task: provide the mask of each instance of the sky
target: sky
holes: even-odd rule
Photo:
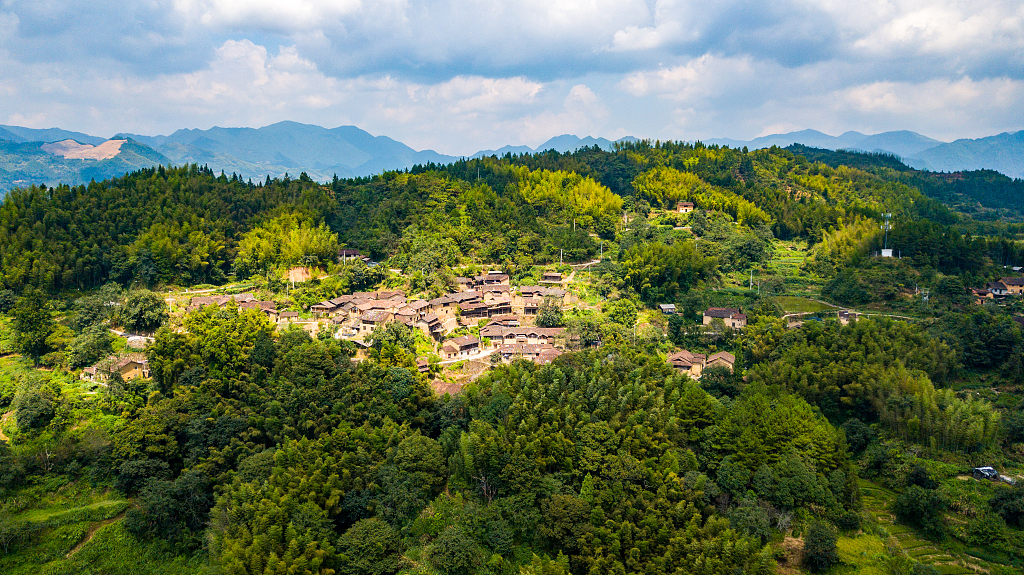
[[[331,128],[348,124],[422,148],[458,156],[505,145],[537,145],[561,133],[615,139],[626,135],[663,140],[741,139],[811,128],[835,135],[851,130],[867,133],[908,129],[945,141],[1024,129],[1024,2],[989,0],[719,0],[288,0],[0,0],[0,123],[39,128],[59,127],[105,137],[121,132],[156,135],[184,128],[259,127],[287,119]]]

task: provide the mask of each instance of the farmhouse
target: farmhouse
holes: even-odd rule
[[[682,201],[677,203],[677,209],[679,213],[687,213],[692,212],[694,208],[694,203],[687,201]]]
[[[446,359],[456,359],[470,356],[476,354],[480,348],[480,341],[476,338],[472,336],[464,336],[448,340],[442,346],[442,356]]]
[[[713,307],[705,311],[703,315],[703,325],[709,325],[716,319],[722,319],[726,326],[735,329],[740,329],[746,326],[747,322],[747,316],[742,313],[739,309],[729,308],[717,308]]]

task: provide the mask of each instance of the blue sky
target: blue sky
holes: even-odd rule
[[[833,134],[910,129],[944,141],[1024,129],[1024,3],[1017,1],[826,0],[726,1],[656,0],[378,0],[146,0],[0,0],[0,123],[72,129],[107,137],[121,131],[156,135],[182,128],[261,126],[287,119],[326,126],[353,125],[398,139],[416,148],[460,155],[507,144],[535,146],[553,136],[568,133],[615,138],[628,135],[661,139],[753,138],[760,135],[810,128]]]

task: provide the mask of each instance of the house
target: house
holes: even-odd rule
[[[279,314],[279,323],[286,323],[295,322],[299,320],[299,313],[292,311],[286,311]]]
[[[421,357],[416,359],[417,371],[420,373],[425,373],[429,372],[430,368],[429,361],[425,358]]]
[[[538,298],[551,297],[560,298],[564,297],[566,293],[565,290],[558,288],[552,288],[541,286],[520,286],[519,291],[522,298]]]
[[[837,317],[839,321],[842,325],[848,325],[852,321],[856,320],[857,316],[860,315],[855,312],[851,312],[847,310],[842,310],[837,313]]]
[[[442,346],[442,356],[446,359],[454,359],[468,357],[477,353],[480,348],[480,341],[476,338],[472,336],[464,336],[448,340]]]
[[[705,311],[703,315],[703,325],[709,325],[716,319],[722,319],[726,326],[735,329],[740,329],[746,326],[747,322],[747,316],[742,313],[739,309],[729,308],[717,308],[713,307]]]
[[[346,248],[339,248],[337,252],[337,260],[340,262],[359,259],[360,260],[368,260],[369,258],[362,255],[358,249]]]
[[[115,372],[120,375],[122,379],[126,381],[139,378],[148,378],[150,374],[148,361],[143,353],[134,352],[121,356],[111,356],[83,370],[81,378],[87,381],[104,382]]]
[[[430,313],[422,317],[421,322],[421,326],[425,328],[425,330],[428,334],[438,340],[443,334],[445,330],[442,322],[436,313]]]
[[[1021,295],[1024,291],[1024,277],[1004,277],[999,280],[1006,288],[1007,295]]]
[[[384,325],[394,319],[393,313],[387,310],[379,309],[367,311],[360,317],[359,331],[363,333],[370,333],[375,328],[380,325]]]
[[[677,203],[677,209],[679,213],[688,213],[692,212],[694,208],[694,203],[687,201],[682,201]]]
[[[715,367],[722,367],[726,368],[731,372],[733,371],[735,360],[735,356],[728,352],[720,351],[708,357],[705,362],[704,369]]]
[[[686,373],[692,378],[699,379],[702,373],[706,359],[704,354],[693,353],[687,350],[682,350],[668,356],[667,361],[672,367],[682,372]]]
[[[503,327],[520,327],[520,321],[518,316],[510,314],[503,314],[501,315],[492,316],[491,321],[486,325],[489,326],[495,325]]]
[[[511,344],[498,347],[495,353],[499,353],[504,361],[511,361],[515,359],[525,359],[541,365],[549,363],[563,353],[562,351],[549,344]]]
[[[695,379],[699,379],[705,370],[714,367],[722,367],[727,368],[731,373],[735,363],[735,358],[732,354],[723,351],[707,356],[703,354],[695,353],[685,350],[681,350],[668,356],[667,363],[677,370],[684,373]]]
[[[659,307],[662,314],[668,315],[672,315],[676,314],[676,308],[675,304],[660,304]]]
[[[489,324],[480,329],[480,337],[490,340],[491,346],[496,347],[503,345],[522,344],[554,344],[555,340],[565,332],[565,328],[516,327],[506,327],[496,324]]]
[[[994,294],[990,291],[986,289],[968,288],[968,292],[977,305],[983,305],[986,301],[994,299]]]
[[[490,271],[488,274],[474,277],[473,280],[475,286],[486,286],[509,285],[509,281],[510,279],[508,275],[500,272]]]
[[[1000,281],[995,282],[988,282],[986,285],[986,289],[994,296],[1000,297],[1008,295],[1008,290],[1007,286]]]
[[[541,276],[540,283],[560,283],[563,281],[563,277],[561,273],[553,272],[544,272]]]

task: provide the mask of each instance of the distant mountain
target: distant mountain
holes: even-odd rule
[[[882,151],[891,153],[904,158],[910,157],[923,151],[941,144],[942,142],[911,131],[891,131],[865,137],[856,144],[855,148],[870,152]]]
[[[19,140],[12,141],[51,143],[70,139],[85,144],[98,145],[106,141],[106,138],[98,137],[78,132],[69,131],[57,128],[43,129],[35,129],[16,126],[0,125],[0,129],[15,135]],[[6,138],[3,133],[0,133],[0,139],[11,140],[11,138]]]
[[[417,151],[402,143],[384,136],[374,136],[354,126],[345,126],[329,129],[318,126],[287,121],[260,128],[241,128],[181,129],[168,136],[149,136],[122,134],[114,137],[129,137],[152,147],[176,164],[193,163],[208,165],[216,171],[235,172],[245,178],[281,177],[286,173],[306,172],[313,180],[328,181],[335,175],[341,177],[368,176],[385,170],[407,168],[419,163],[447,163],[459,159],[429,150]]]
[[[966,170],[993,169],[1011,177],[1024,179],[1024,130],[1013,133],[1004,133],[994,136],[976,139],[963,139],[935,146],[920,152],[907,159],[912,166],[933,171],[941,171],[948,172]]]
[[[116,155],[102,160],[84,159],[71,159],[43,150],[44,142],[17,142],[0,139],[0,198],[11,188],[39,184],[56,185],[60,183],[77,184],[117,177],[139,169],[170,162],[167,158],[146,145],[130,140],[123,143]]]
[[[814,130],[805,130],[801,131],[764,136],[747,141],[719,138],[707,140],[704,143],[726,145],[735,148],[746,146],[750,149],[759,149],[773,146],[786,147],[795,144],[800,144],[808,147],[833,150],[844,149],[872,152],[883,152],[895,154],[902,157],[908,156],[942,143],[938,141],[910,131],[894,131],[871,135],[867,135],[854,131],[849,131],[839,136],[833,136]]]
[[[616,143],[639,141],[634,137],[625,137],[613,142],[605,138],[595,138],[588,136],[583,138],[573,135],[561,135],[550,139],[536,148],[531,148],[527,146],[505,146],[496,150],[484,150],[472,155],[471,158],[477,158],[495,155],[500,157],[507,153],[515,154],[534,153],[553,150],[563,153],[570,153],[585,147],[597,146],[607,151],[611,151]]]
[[[970,170],[991,169],[1013,178],[1024,178],[1024,131],[1003,134],[973,140],[965,138],[948,144],[911,131],[893,131],[870,135],[849,131],[837,137],[813,130],[802,131],[764,136],[747,141],[722,138],[704,140],[709,144],[727,145],[734,148],[746,146],[751,150],[773,146],[786,147],[796,144],[820,149],[891,153],[900,157],[905,164],[917,169],[948,172]]]

